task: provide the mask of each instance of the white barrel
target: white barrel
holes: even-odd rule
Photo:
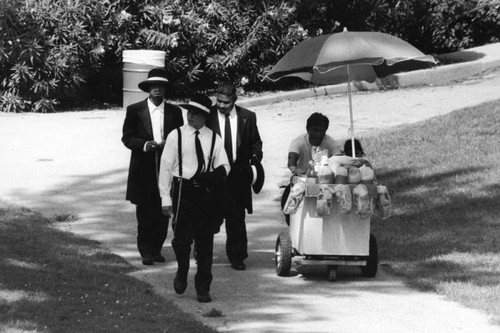
[[[154,68],[164,68],[166,53],[165,51],[147,50],[124,50],[122,54],[123,70],[123,107],[125,108],[129,105],[144,99],[147,98],[148,94],[138,88],[138,84],[146,79],[149,71]]]

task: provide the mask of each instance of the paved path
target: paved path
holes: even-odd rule
[[[266,183],[262,192],[256,196],[256,213],[247,219],[250,257],[246,262],[249,269],[243,272],[232,271],[227,262],[224,253],[224,232],[216,236],[214,265],[213,302],[205,305],[196,302],[191,273],[188,289],[183,296],[173,293],[172,283],[176,267],[169,237],[163,251],[169,262],[149,268],[141,266],[135,245],[135,216],[133,206],[124,201],[125,186],[129,154],[120,141],[124,112],[120,110],[51,114],[0,114],[0,157],[0,199],[26,206],[50,216],[57,214],[76,214],[81,219],[65,227],[70,231],[102,242],[107,248],[123,257],[139,269],[133,275],[151,283],[158,293],[172,300],[182,309],[194,313],[202,321],[222,331],[243,332],[500,332],[500,328],[489,325],[487,316],[443,299],[439,295],[417,292],[407,288],[398,280],[384,272],[383,265],[375,279],[362,278],[358,271],[340,270],[337,283],[327,282],[323,268],[295,274],[283,279],[274,274],[273,254],[276,236],[287,227],[282,220],[277,199],[280,194],[277,184],[286,176],[286,152],[291,138],[305,131],[305,120],[314,110],[328,114],[331,122],[330,133],[337,138],[347,137],[348,111],[346,95],[336,95],[255,107],[264,143]],[[460,108],[500,98],[500,77],[493,77],[465,82],[452,86],[412,88],[380,92],[358,93],[353,96],[357,133],[360,134],[447,113]],[[213,308],[220,309],[225,316],[218,318],[207,318],[201,315]]]

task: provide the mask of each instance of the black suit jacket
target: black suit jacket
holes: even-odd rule
[[[131,150],[131,155],[127,185],[126,199],[135,204],[140,204],[155,195],[159,195],[158,188],[156,170],[161,155],[161,151],[153,152],[144,152],[144,146],[147,141],[154,140],[150,115],[147,99],[127,107],[126,115],[123,127],[122,143]],[[165,102],[164,113],[164,140],[169,132],[178,127],[183,125],[182,111],[179,107]]]
[[[235,189],[233,195],[241,197],[249,214],[253,212],[252,201],[251,185],[245,176],[244,169],[250,165],[250,161],[253,156],[261,161],[263,156],[262,149],[262,141],[258,130],[257,123],[256,114],[249,110],[235,105],[238,123],[237,138],[237,150],[236,159],[226,180],[228,186]],[[210,128],[220,135],[221,131],[218,119],[218,110],[214,106],[205,125]]]

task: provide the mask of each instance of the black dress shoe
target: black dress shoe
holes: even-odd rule
[[[206,293],[197,293],[197,298],[198,302],[205,303],[211,302],[211,300],[212,300],[210,295],[207,291]]]
[[[154,257],[150,255],[144,255],[142,258],[142,264],[145,265],[154,265]]]
[[[187,287],[187,281],[183,281],[180,279],[176,277],[173,284],[174,285],[174,289],[177,294],[183,294],[185,291]]]
[[[160,254],[153,256],[153,258],[154,262],[163,263],[167,262],[166,261],[165,257],[164,257]]]
[[[246,267],[243,261],[234,261],[232,262],[231,263],[231,267],[236,270],[240,270],[241,271],[246,269]]]

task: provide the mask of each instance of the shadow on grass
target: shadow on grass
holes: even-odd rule
[[[462,110],[424,122],[391,131],[384,143],[388,146],[397,142],[394,151],[384,149],[382,156],[387,156],[387,166],[402,161],[397,155],[405,154],[401,148],[412,144],[413,162],[403,161],[406,166],[397,169],[386,166],[378,174],[378,179],[390,189],[395,209],[392,218],[374,223],[374,231],[377,236],[381,259],[391,263],[392,272],[406,278],[410,285],[419,289],[443,292],[448,296],[470,306],[470,299],[465,294],[474,295],[468,288],[496,288],[500,285],[499,260],[500,248],[500,186],[498,182],[499,139],[497,135],[499,101],[475,108]],[[498,318],[499,314],[493,310],[484,302],[474,307],[484,309]]]
[[[380,179],[392,190],[393,204],[397,208],[393,217],[375,224],[375,231],[378,236],[382,259],[393,261],[416,261],[425,260],[434,256],[455,252],[500,252],[500,233],[499,222],[496,217],[500,215],[500,185],[485,185],[478,189],[468,188],[479,194],[474,195],[467,191],[467,184],[461,187],[458,183],[456,188],[450,191],[448,183],[467,176],[477,174],[487,170],[487,168],[477,167],[466,169],[458,169],[431,175],[427,177],[422,176],[412,177],[409,169],[393,170],[384,174],[380,174]]]
[[[139,332],[143,331],[168,332],[212,332],[182,313],[169,302],[154,294],[151,286],[126,275],[135,269],[123,259],[101,249],[98,242],[85,239],[57,230],[47,218],[25,209],[0,209],[0,248],[2,255],[0,262],[0,328],[7,330],[69,332]]]

